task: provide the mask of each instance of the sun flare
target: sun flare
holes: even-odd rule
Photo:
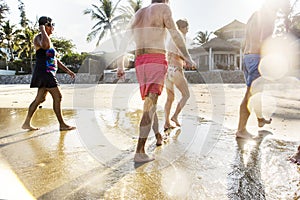
[[[264,0],[246,0],[246,2],[245,2],[249,8],[249,9],[258,10],[260,7],[261,9],[262,3],[263,5]]]

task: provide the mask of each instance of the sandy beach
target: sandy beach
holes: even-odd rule
[[[156,157],[156,161],[139,166],[134,165],[133,156],[138,134],[138,127],[143,103],[140,97],[138,84],[61,85],[63,114],[68,123],[77,126],[77,130],[66,132],[59,131],[57,122],[52,109],[52,100],[50,95],[37,111],[33,119],[33,125],[41,127],[38,131],[25,131],[20,128],[24,119],[29,105],[35,97],[36,89],[30,89],[28,85],[0,85],[1,104],[0,109],[0,175],[1,199],[18,199],[22,194],[22,199],[214,199],[299,199],[299,171],[297,166],[287,161],[288,156],[294,153],[300,143],[299,124],[300,99],[297,94],[300,90],[297,80],[286,80],[281,83],[266,84],[260,97],[263,98],[263,110],[266,117],[272,117],[272,124],[258,129],[255,115],[251,114],[248,124],[249,132],[259,136],[259,141],[239,141],[234,138],[238,120],[239,106],[245,91],[245,84],[190,84],[191,97],[179,118],[183,126],[169,133],[162,147],[156,147],[152,131],[147,145],[147,151]],[[161,129],[163,124],[164,116],[163,110],[166,96],[164,91],[158,102],[158,115]],[[181,95],[176,93],[177,98]]]

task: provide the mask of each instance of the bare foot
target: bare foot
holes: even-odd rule
[[[271,118],[268,120],[267,120],[264,118],[260,118],[256,119],[258,120],[258,127],[262,127],[266,124],[270,124],[272,120],[272,118]]]
[[[136,153],[134,157],[134,162],[137,163],[142,163],[149,162],[155,160],[155,159],[148,156],[147,154],[143,153]]]
[[[246,130],[241,131],[237,131],[236,134],[236,138],[243,139],[255,139],[255,137],[251,134],[245,129]]]
[[[300,145],[298,148],[298,152],[292,156],[288,158],[291,162],[296,163],[298,165],[300,165]]]
[[[30,130],[31,131],[35,130],[39,130],[39,128],[31,126],[32,125],[23,124],[22,127],[22,129]]]
[[[174,123],[175,121],[176,126],[180,127],[181,126],[177,118],[173,117],[171,119]]]
[[[60,126],[60,131],[65,131],[72,130],[76,129],[76,127],[65,125],[64,126]]]
[[[168,131],[167,130],[175,128],[175,127],[168,123],[165,123],[164,127],[164,131]]]
[[[157,133],[156,135],[155,133],[156,141],[157,139],[156,144],[157,146],[161,146],[162,144],[162,137],[160,133]]]

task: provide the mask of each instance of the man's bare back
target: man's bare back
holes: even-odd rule
[[[125,51],[126,47],[133,38],[136,48],[136,56],[143,54],[156,53],[166,54],[165,40],[167,33],[168,30],[176,46],[182,54],[184,60],[185,59],[187,66],[196,66],[195,62],[192,59],[186,47],[184,39],[179,31],[176,27],[176,25],[172,17],[172,13],[169,5],[168,4],[169,1],[165,0],[164,3],[152,3],[148,6],[139,10],[136,14],[127,33],[129,33],[128,40],[124,40],[124,42],[120,46],[121,52]],[[122,61],[118,68],[117,75],[119,78],[124,76],[124,67]]]
[[[170,8],[167,4],[163,3],[153,3],[147,7],[143,8],[136,13],[135,18],[131,27],[133,31],[136,48],[137,50],[146,49],[147,53],[165,53],[165,43],[166,33],[167,29],[175,29],[175,24],[169,22],[173,21],[171,12]]]

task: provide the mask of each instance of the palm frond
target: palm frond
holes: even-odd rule
[[[117,7],[121,0],[117,0],[119,1],[117,2],[112,10],[112,13],[113,15]]]
[[[100,42],[103,38],[106,32],[104,30],[100,35],[96,44],[96,46],[98,46]]]

